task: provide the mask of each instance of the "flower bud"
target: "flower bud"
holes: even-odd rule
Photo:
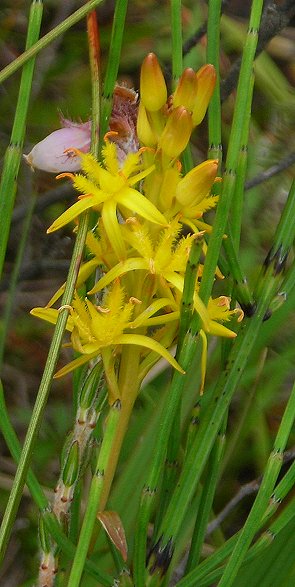
[[[103,376],[103,363],[99,362],[94,366],[83,385],[79,398],[78,403],[80,408],[86,410],[91,408],[97,396],[98,390],[100,387]]]
[[[176,190],[176,200],[183,206],[195,206],[207,196],[213,184],[216,177],[218,166],[218,160],[207,160],[194,168],[188,173],[185,176],[178,184]]]
[[[52,541],[50,533],[47,529],[46,524],[45,526],[43,515],[41,514],[39,518],[39,522],[38,531],[41,549],[43,553],[48,554],[52,549]]]
[[[79,447],[78,442],[74,441],[71,445],[62,474],[62,479],[65,487],[72,487],[76,481],[78,476],[79,470]]]
[[[145,146],[152,147],[157,144],[157,138],[150,124],[145,107],[142,102],[140,102],[138,111],[137,128],[137,134],[140,142]]]
[[[167,90],[165,80],[157,58],[154,53],[149,53],[144,60],[141,68],[140,83],[140,94],[141,100],[148,111],[154,112],[160,110],[167,100]]]
[[[173,95],[173,107],[175,108],[178,106],[184,106],[188,111],[192,112],[194,108],[196,101],[197,96],[198,82],[197,77],[193,69],[187,67],[182,74],[179,80],[175,91]]]
[[[55,131],[49,135],[35,146],[28,155],[24,155],[25,160],[31,167],[53,173],[78,171],[81,167],[80,157],[76,154],[70,154],[64,151],[73,147],[85,153],[90,152],[91,132],[91,122],[80,124],[71,122],[67,120],[63,120],[64,128]]]
[[[172,159],[177,157],[180,155],[187,145],[192,131],[192,118],[190,113],[182,106],[179,106],[173,110],[168,119],[165,127],[159,141],[159,145],[165,154]]]
[[[197,93],[195,104],[193,110],[193,126],[199,125],[202,121],[204,117],[210,100],[213,93],[216,81],[216,72],[214,66],[210,64],[205,64],[196,74],[198,84],[198,88]]]

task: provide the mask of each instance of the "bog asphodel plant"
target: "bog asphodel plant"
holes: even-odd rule
[[[126,142],[134,148],[122,158],[122,149],[118,150],[118,131],[112,130],[106,135],[100,162],[76,146],[69,144],[66,151],[80,161],[81,173],[63,173],[57,177],[69,177],[78,193],[78,200],[49,226],[48,232],[52,232],[73,221],[79,221],[80,214],[89,209],[97,213],[97,224],[87,235],[88,261],[81,266],[75,295],[69,313],[66,329],[70,334],[70,344],[80,356],[60,370],[55,376],[61,376],[83,364],[94,360],[103,362],[108,388],[110,404],[118,398],[123,402],[126,392],[135,400],[143,377],[161,356],[182,373],[182,368],[171,355],[168,350],[177,340],[182,295],[187,261],[193,241],[202,238],[205,230],[211,229],[202,219],[204,213],[216,205],[217,197],[210,194],[217,177],[218,160],[208,160],[196,166],[188,174],[183,174],[180,159],[194,129],[203,120],[215,83],[215,71],[212,65],[205,65],[196,74],[191,68],[184,71],[173,94],[168,98],[165,80],[156,56],[151,53],[144,60],[141,71],[140,92],[137,121],[137,136],[126,137]],[[201,319],[204,350],[208,334],[234,338],[235,333],[222,324],[236,314],[241,318],[241,311],[230,309],[227,297],[211,299],[206,308],[198,294],[203,269],[200,264],[194,298],[194,307]],[[45,308],[34,308],[31,314],[55,324],[60,309],[52,308],[64,290],[62,286]],[[87,287],[88,280],[96,274],[99,267],[100,277],[84,298],[79,296],[79,289]],[[201,391],[203,389],[206,357],[203,352]],[[36,146],[35,151],[40,159],[40,150]],[[182,236],[185,225],[187,236]]]
[[[183,174],[180,158],[190,139],[192,131],[203,120],[215,83],[215,69],[207,64],[196,74],[191,68],[184,71],[173,94],[168,99],[166,84],[156,56],[149,53],[141,68],[140,101],[137,107],[134,92],[121,87],[116,89],[109,131],[104,138],[100,162],[86,152],[90,139],[90,125],[69,124],[35,146],[27,158],[30,165],[61,172],[58,178],[69,178],[78,193],[78,200],[48,227],[49,234],[71,222],[77,223],[81,214],[89,209],[98,215],[96,225],[88,232],[86,240],[87,261],[80,266],[74,298],[70,306],[66,306],[69,313],[66,325],[70,345],[78,356],[55,374],[58,378],[85,364],[89,364],[89,374],[85,385],[87,402],[78,400],[78,413],[74,430],[67,448],[61,475],[57,486],[53,510],[61,522],[67,518],[76,483],[87,456],[87,442],[99,416],[96,397],[97,384],[95,371],[104,372],[109,403],[112,407],[120,404],[120,419],[104,479],[103,492],[99,506],[103,511],[115,471],[121,445],[142,380],[160,357],[183,375],[185,371],[168,350],[177,343],[186,266],[194,239],[202,239],[211,228],[203,219],[203,214],[217,204],[217,197],[211,194],[211,187],[217,179],[218,160],[207,160]],[[192,305],[200,318],[200,337],[203,348],[200,369],[200,393],[203,393],[207,358],[207,335],[235,337],[235,333],[224,325],[235,314],[240,320],[243,314],[237,309],[230,309],[230,300],[224,296],[209,301],[206,307],[198,295],[204,266],[199,264]],[[40,585],[52,584],[57,563],[54,544],[48,546],[46,541],[41,542],[43,554],[40,569]],[[31,314],[54,324],[64,306],[56,307],[65,288],[63,284],[44,308],[33,308]],[[206,255],[205,241],[202,254]],[[73,143],[69,142],[73,131]],[[83,406],[83,417],[79,411]]]

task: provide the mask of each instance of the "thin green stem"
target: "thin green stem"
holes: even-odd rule
[[[3,169],[0,186],[0,279],[2,275],[8,240],[12,214],[15,198],[17,186],[17,180],[19,169],[26,126],[26,121],[35,63],[34,57],[25,65],[22,73],[18,98],[10,143],[5,153]],[[35,43],[39,36],[43,10],[43,5],[41,1],[34,0],[31,5],[29,19],[26,47],[28,49]]]
[[[249,289],[247,279],[242,271],[240,264],[234,245],[230,231],[229,233],[223,241],[223,247],[226,254],[226,257],[230,274],[234,282],[234,292],[241,307],[247,316],[251,317],[255,311],[255,305],[253,297]]]
[[[16,290],[20,271],[26,246],[36,201],[37,196],[36,192],[32,192],[28,202],[20,240],[17,251],[17,253],[12,272],[4,310],[3,319],[1,327],[0,348],[0,372],[2,366],[5,348],[6,339],[12,315],[15,302]]]
[[[222,574],[224,567],[220,567],[221,563],[230,556],[239,538],[241,530],[233,536],[219,549],[215,553],[200,564],[196,569],[192,571],[178,583],[178,587],[195,587],[196,584],[203,587],[212,585],[212,583],[219,579]],[[243,563],[254,557],[270,544],[271,539],[282,529],[295,513],[295,500],[293,499],[291,503],[286,505],[282,512],[270,526],[250,549],[246,555]],[[290,468],[284,477],[277,486],[272,497],[259,526],[259,530],[264,526],[272,515],[277,511],[278,507],[294,486],[295,476],[295,462],[293,462]]]
[[[66,32],[70,28],[85,17],[89,12],[97,7],[104,0],[91,0],[80,8],[44,36],[37,42],[36,42],[22,54],[14,60],[0,72],[0,84],[9,77],[30,60],[31,58],[36,56],[40,51],[48,46],[58,37]]]
[[[203,485],[199,509],[199,514],[196,519],[186,570],[187,573],[198,565],[199,560],[208,522],[209,516],[211,512],[213,501],[220,472],[220,466],[224,451],[225,442],[226,418],[219,433],[210,455]]]
[[[193,440],[185,461],[182,472],[158,533],[158,538],[151,566],[152,572],[157,566],[157,558],[163,557],[163,551],[170,559],[173,553],[173,545],[175,541],[189,503],[197,486],[224,417],[246,364],[264,318],[266,310],[276,291],[280,280],[280,272],[283,268],[283,264],[278,262],[278,254],[274,251],[269,260],[266,267],[262,269],[257,300],[257,311],[253,318],[245,322],[241,329],[229,356],[226,368],[220,377],[215,389],[214,396],[203,416],[198,432]],[[291,222],[290,214],[294,206],[293,189],[292,185],[285,209],[278,225],[274,241],[277,245],[279,237],[283,235],[286,239],[281,244],[278,250],[280,259],[286,260],[286,254],[291,243],[295,237],[295,214]],[[292,228],[289,225],[292,221]]]
[[[103,487],[105,470],[106,470],[112,448],[116,434],[118,425],[120,419],[121,403],[118,399],[110,409],[106,424],[104,436],[98,458],[88,497],[86,510],[75,555],[71,571],[68,582],[68,587],[79,587],[85,563],[98,510]]]
[[[172,47],[172,69],[173,89],[175,89],[175,86],[182,72],[183,67],[182,44],[182,2],[179,0],[171,0],[171,25]]]
[[[220,73],[219,69],[220,53],[220,20],[222,0],[209,0],[208,7],[207,45],[207,63],[214,65],[216,73],[216,83],[212,97],[209,104],[208,111],[209,154],[209,158],[215,159],[219,159],[219,171],[221,170],[222,156],[221,125],[221,113],[220,90]]]
[[[251,115],[252,96],[254,83],[254,75],[252,75],[250,79],[250,91],[248,97],[248,101],[244,115],[241,136],[241,142],[237,167],[237,175],[234,196],[232,200],[231,212],[229,226],[229,231],[231,234],[235,251],[238,253],[239,249],[243,209],[244,191],[245,181],[247,169],[248,144]]]
[[[101,89],[100,84],[100,56],[99,35],[97,19],[96,13],[93,10],[87,17],[88,46],[89,48],[89,59],[91,75],[92,101],[92,115],[91,138],[91,150],[94,156],[98,157],[99,139],[100,102]]]
[[[112,98],[115,85],[118,74],[121,50],[124,31],[124,26],[128,4],[128,0],[116,0],[115,9],[113,20],[112,32],[109,50],[109,54],[106,72],[103,86],[103,90],[101,100],[100,135],[100,141],[101,143],[108,128],[108,123],[112,108]]]
[[[252,68],[256,50],[258,37],[258,33],[262,10],[263,0],[253,0],[248,33],[244,48],[241,67],[236,99],[236,105],[234,113],[226,162],[225,174],[219,201],[217,206],[216,215],[205,261],[203,275],[200,287],[200,296],[206,305],[210,296],[215,276],[215,272],[218,262],[218,258],[227,221],[235,186],[236,174],[239,154],[242,138],[242,123],[246,107],[251,98],[251,88]],[[198,328],[198,322],[196,318],[196,331]]]
[[[195,290],[197,274],[202,247],[202,239],[196,238],[193,242],[186,268],[183,291],[181,302],[180,321],[176,357],[178,359],[184,340],[185,336],[188,332],[193,313],[193,299]]]
[[[15,432],[11,424],[7,410],[2,383],[0,380],[0,409],[1,417],[0,421],[2,434],[12,456],[16,464],[20,458],[21,450],[19,442]],[[33,472],[29,469],[27,477],[27,485],[32,496],[39,509],[44,509],[48,506],[48,502]]]
[[[219,583],[219,587],[231,587],[253,538],[259,527],[262,518],[266,510],[269,500],[271,496],[282,465],[282,457],[295,417],[295,383],[293,388],[284,413],[276,438],[273,449],[268,461],[259,490],[248,517],[241,532],[238,540]]]
[[[33,410],[19,463],[11,491],[0,529],[0,562],[3,560],[11,531],[21,497],[27,473],[42,420],[47,401],[51,383],[59,353],[68,315],[68,309],[65,307],[59,314],[56,326],[51,344],[35,404]],[[83,252],[88,225],[88,215],[84,213],[81,217],[65,290],[62,302],[62,306],[69,306],[72,300],[75,285]]]
[[[33,499],[38,508],[41,510],[45,525],[58,545],[69,560],[73,560],[76,548],[74,544],[64,535],[56,518],[50,510],[50,506],[38,481],[33,472],[29,470],[27,476],[27,484]],[[1,417],[0,421],[2,433],[8,448],[15,462],[18,463],[20,458],[21,452],[20,444],[10,421],[5,401],[2,383],[0,380],[0,409]],[[89,574],[99,581],[105,586],[113,586],[113,578],[98,570],[95,564],[87,559],[85,569]]]

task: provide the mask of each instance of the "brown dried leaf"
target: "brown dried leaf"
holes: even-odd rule
[[[128,551],[125,533],[122,522],[117,512],[113,511],[104,511],[98,513],[97,518],[98,518],[109,537],[112,542],[121,554],[124,561],[126,562],[127,558]]]

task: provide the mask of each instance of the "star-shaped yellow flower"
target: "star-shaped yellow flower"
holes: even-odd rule
[[[177,218],[172,221],[168,227],[162,230],[155,244],[147,227],[136,221],[130,222],[128,226],[124,227],[123,235],[126,241],[129,245],[137,254],[122,261],[113,267],[103,276],[89,293],[93,294],[105,288],[114,280],[131,271],[135,271],[142,270],[156,277],[155,285],[155,289],[160,296],[164,294],[167,298],[170,297],[173,306],[174,298],[171,292],[171,286],[182,292],[183,290],[184,276],[186,265],[193,240],[196,238],[195,233],[179,239],[179,235],[182,227]],[[197,294],[195,296],[195,308],[200,315],[204,324],[208,327],[209,317],[207,310]]]
[[[81,167],[84,174],[61,173],[57,178],[69,177],[73,182],[74,187],[81,193],[77,202],[56,219],[46,232],[50,233],[57,230],[76,218],[84,211],[91,208],[100,212],[102,217],[106,233],[118,258],[123,260],[126,256],[125,244],[121,232],[121,228],[117,218],[117,207],[123,217],[126,218],[126,210],[130,210],[132,214],[138,214],[153,223],[166,225],[167,221],[161,212],[143,195],[133,187],[154,170],[154,164],[142,170],[141,151],[128,154],[121,168],[117,156],[116,145],[108,140],[102,150],[103,166],[90,154],[86,154],[74,149],[72,151],[81,157]]]
[[[117,281],[105,297],[103,306],[96,306],[87,298],[83,300],[76,295],[70,308],[70,314],[68,318],[66,328],[71,334],[71,346],[82,355],[57,372],[55,377],[62,376],[94,358],[101,356],[105,366],[106,376],[111,372],[110,365],[114,360],[114,349],[122,345],[136,345],[157,353],[164,358],[176,369],[183,372],[180,366],[163,345],[153,338],[133,332],[137,327],[149,322],[150,317],[170,302],[166,299],[158,300],[147,309],[133,321],[132,317],[134,304],[141,301],[130,298],[126,303],[124,290]],[[49,322],[55,324],[60,310],[49,308],[42,308],[38,307],[31,310],[31,314]],[[165,324],[167,315],[156,317],[156,324]],[[111,384],[117,379],[113,376]]]

